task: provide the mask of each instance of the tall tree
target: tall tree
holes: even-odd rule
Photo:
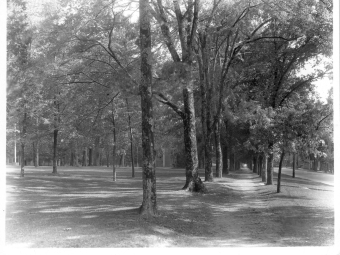
[[[170,66],[168,75],[178,74],[177,78],[182,87],[183,103],[183,110],[171,101],[165,95],[160,92],[155,93],[160,97],[159,101],[169,106],[182,118],[184,131],[184,142],[186,158],[186,181],[183,189],[190,191],[206,192],[206,188],[199,176],[198,169],[198,160],[196,134],[196,124],[194,102],[194,83],[195,79],[193,71],[194,45],[198,21],[198,17],[200,2],[199,0],[189,1],[185,7],[187,11],[183,12],[178,1],[173,1],[173,11],[177,25],[176,28],[181,50],[181,58],[177,51],[175,42],[170,31],[170,23],[162,0],[152,1],[153,7],[153,14],[157,21],[160,27],[164,42],[172,58],[173,62]]]
[[[141,98],[142,120],[142,137],[143,159],[142,171],[143,181],[143,201],[139,211],[143,215],[149,215],[154,216],[158,214],[156,194],[156,186],[155,163],[154,147],[152,101],[152,91],[151,87],[152,83],[151,40],[151,16],[149,2],[148,0],[139,0],[140,33],[141,67],[141,73],[140,92]]]

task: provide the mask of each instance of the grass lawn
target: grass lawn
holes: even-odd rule
[[[65,248],[78,247],[86,248],[94,247],[211,247],[325,246],[334,244],[334,233],[333,187],[299,179],[294,180],[284,176],[282,182],[282,193],[276,195],[276,185],[265,186],[257,175],[248,170],[240,170],[206,184],[209,192],[205,194],[189,193],[181,190],[184,184],[184,169],[157,168],[156,172],[157,178],[157,199],[160,216],[155,218],[141,218],[137,213],[142,201],[142,191],[141,168],[136,169],[135,178],[131,178],[131,168],[117,168],[117,182],[112,182],[112,169],[104,167],[58,167],[58,175],[51,175],[52,167],[26,167],[24,179],[19,176],[19,167],[8,166],[6,177],[6,247],[61,247]]]

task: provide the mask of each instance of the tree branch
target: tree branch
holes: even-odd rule
[[[157,100],[162,103],[169,106],[170,107],[183,119],[185,118],[185,116],[184,112],[180,110],[178,106],[171,102],[170,102],[168,98],[160,92],[152,91],[153,95],[157,95],[162,99],[159,99],[155,97],[156,99]]]
[[[181,61],[179,56],[175,48],[172,37],[171,36],[169,27],[165,12],[164,13],[164,8],[161,0],[157,0],[157,5],[154,1],[153,4],[157,10],[158,8],[158,12],[157,14],[154,10],[152,13],[160,25],[162,34],[164,39],[164,41],[171,55],[174,62],[179,62]]]

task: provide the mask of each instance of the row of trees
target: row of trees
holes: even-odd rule
[[[332,49],[332,1],[310,0],[278,1],[267,0],[209,1],[190,0],[184,1],[140,0],[139,7],[135,2],[114,0],[48,1],[40,8],[22,0],[11,0],[8,4],[8,39],[7,138],[8,154],[12,153],[16,126],[20,133],[21,175],[24,176],[25,157],[32,154],[37,167],[39,155],[48,152],[53,155],[53,173],[57,173],[57,161],[67,154],[71,164],[99,165],[101,155],[105,154],[108,166],[112,161],[114,181],[116,157],[129,150],[133,177],[136,141],[142,145],[143,186],[144,194],[141,213],[157,215],[155,164],[155,152],[164,147],[175,148],[184,155],[186,181],[183,189],[196,192],[207,192],[198,171],[199,164],[204,167],[204,181],[209,182],[238,167],[241,162],[250,164],[254,172],[259,172],[267,184],[273,184],[273,167],[275,155],[280,155],[280,169],[285,155],[299,153],[300,157],[332,162],[333,141],[332,136],[332,93],[326,103],[321,102],[314,93],[313,81],[330,74]],[[303,75],[305,66],[312,66],[313,70]],[[213,157],[216,164],[215,175],[212,167]],[[136,21],[138,7],[140,18]]]

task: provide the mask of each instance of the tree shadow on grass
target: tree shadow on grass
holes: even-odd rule
[[[328,185],[323,183],[317,182],[310,180],[304,179],[297,177],[294,178],[290,176],[283,174],[281,176],[281,181],[282,183],[287,182],[291,183],[289,184],[293,184],[302,185],[300,184],[308,185],[321,186],[319,187],[325,186],[323,187],[328,187],[332,188],[333,187],[332,185]],[[277,173],[274,173],[274,176],[276,182],[277,180]]]
[[[44,247],[48,246],[67,247],[74,245],[85,247],[90,244],[96,247],[116,246],[128,247],[136,245],[154,246],[159,241],[158,237],[162,238],[166,246],[222,246],[257,245],[278,244],[269,236],[276,231],[263,227],[273,221],[281,224],[280,217],[286,218],[285,214],[296,207],[288,208],[284,207],[273,210],[272,214],[251,197],[243,198],[244,194],[234,190],[228,186],[228,178],[234,179],[246,179],[242,177],[259,178],[251,173],[230,175],[225,179],[225,183],[206,183],[209,190],[209,194],[199,194],[186,192],[180,189],[184,184],[184,170],[161,169],[157,173],[157,192],[160,216],[153,218],[141,218],[138,212],[142,199],[142,183],[141,178],[130,179],[130,171],[121,170],[117,182],[111,182],[111,173],[105,170],[98,172],[79,169],[66,170],[70,177],[45,176],[43,171],[29,175],[23,179],[14,179],[12,175],[8,176],[10,202],[7,208],[6,215],[7,225],[6,234],[10,241],[18,241],[21,236],[31,240],[37,246]],[[326,228],[327,224],[314,226],[311,221],[307,223],[308,231],[320,231],[327,234]],[[293,220],[287,223],[292,225],[294,219],[298,219],[314,208],[307,208],[306,211],[299,210],[289,218]],[[304,241],[308,233],[302,230],[293,235],[300,242]],[[315,216],[311,217],[321,223],[323,211],[314,210]],[[265,239],[259,240],[258,235],[264,235]],[[38,244],[46,238],[46,244]],[[259,193],[263,186],[254,190]],[[288,243],[279,241],[278,246]],[[59,243],[55,243],[54,239],[60,239]],[[141,240],[138,244],[135,240]]]

